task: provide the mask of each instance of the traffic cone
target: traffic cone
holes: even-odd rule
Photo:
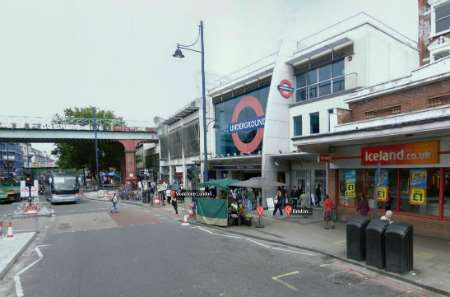
[[[188,219],[189,215],[184,215],[182,224],[180,225],[184,226],[188,226],[190,225],[188,221]]]
[[[12,239],[14,236],[12,227],[12,223],[10,222],[9,221],[8,230],[7,228],[7,233],[6,237],[10,239]]]

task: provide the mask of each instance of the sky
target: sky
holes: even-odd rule
[[[345,18],[363,11],[384,22],[412,39],[417,40],[417,0],[229,0],[83,0],[0,0],[0,117],[5,115],[50,117],[57,113],[62,113],[65,107],[94,105],[102,109],[110,110],[128,120],[149,121],[144,124],[151,127],[154,116],[168,117],[201,94],[200,67],[200,55],[190,52],[185,52],[186,59],[174,59],[172,55],[177,42],[186,44],[194,41],[197,37],[199,20],[204,20],[207,87],[212,88],[216,80],[245,66],[260,58],[278,50],[288,25],[295,21],[298,27],[298,36],[291,36],[299,39]]]

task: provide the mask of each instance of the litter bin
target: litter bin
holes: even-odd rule
[[[367,217],[359,216],[353,218],[348,222],[346,226],[347,248],[347,258],[359,261],[365,260],[365,230],[370,220]]]
[[[412,225],[404,223],[393,223],[388,226],[385,232],[385,246],[386,258],[385,256],[386,265],[385,269],[390,272],[401,273],[401,274],[406,273],[413,269],[413,229]]]
[[[389,221],[376,219],[371,221],[366,228],[366,264],[382,269],[385,267],[385,230],[389,225]]]

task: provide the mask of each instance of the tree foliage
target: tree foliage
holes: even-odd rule
[[[52,154],[58,157],[57,165],[62,169],[73,168],[77,169],[88,168],[91,172],[95,172],[95,153],[94,140],[90,141],[63,143],[58,143]],[[57,114],[54,118],[54,123],[59,124],[67,124],[93,127],[93,120],[95,109],[92,105],[87,107],[83,107],[65,108],[63,115]],[[98,146],[99,150],[99,165],[100,171],[111,167],[116,168],[120,168],[122,157],[123,159],[123,149],[121,143],[111,143],[99,142]],[[116,125],[123,125],[124,122],[122,118],[116,116],[112,111],[102,110],[96,110],[98,130],[109,130]]]

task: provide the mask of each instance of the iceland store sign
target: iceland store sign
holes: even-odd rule
[[[265,121],[265,114],[264,109],[260,102],[256,97],[252,96],[244,96],[236,105],[233,110],[231,121],[228,126],[228,132],[231,133],[232,139],[235,146],[241,153],[252,153],[259,147],[262,142],[263,138]],[[250,108],[256,114],[256,118],[251,119],[247,119],[243,121],[239,121],[239,117],[241,113],[245,108]],[[250,131],[253,130],[257,130],[257,131],[253,138],[248,142],[242,141],[238,133],[245,131]]]

